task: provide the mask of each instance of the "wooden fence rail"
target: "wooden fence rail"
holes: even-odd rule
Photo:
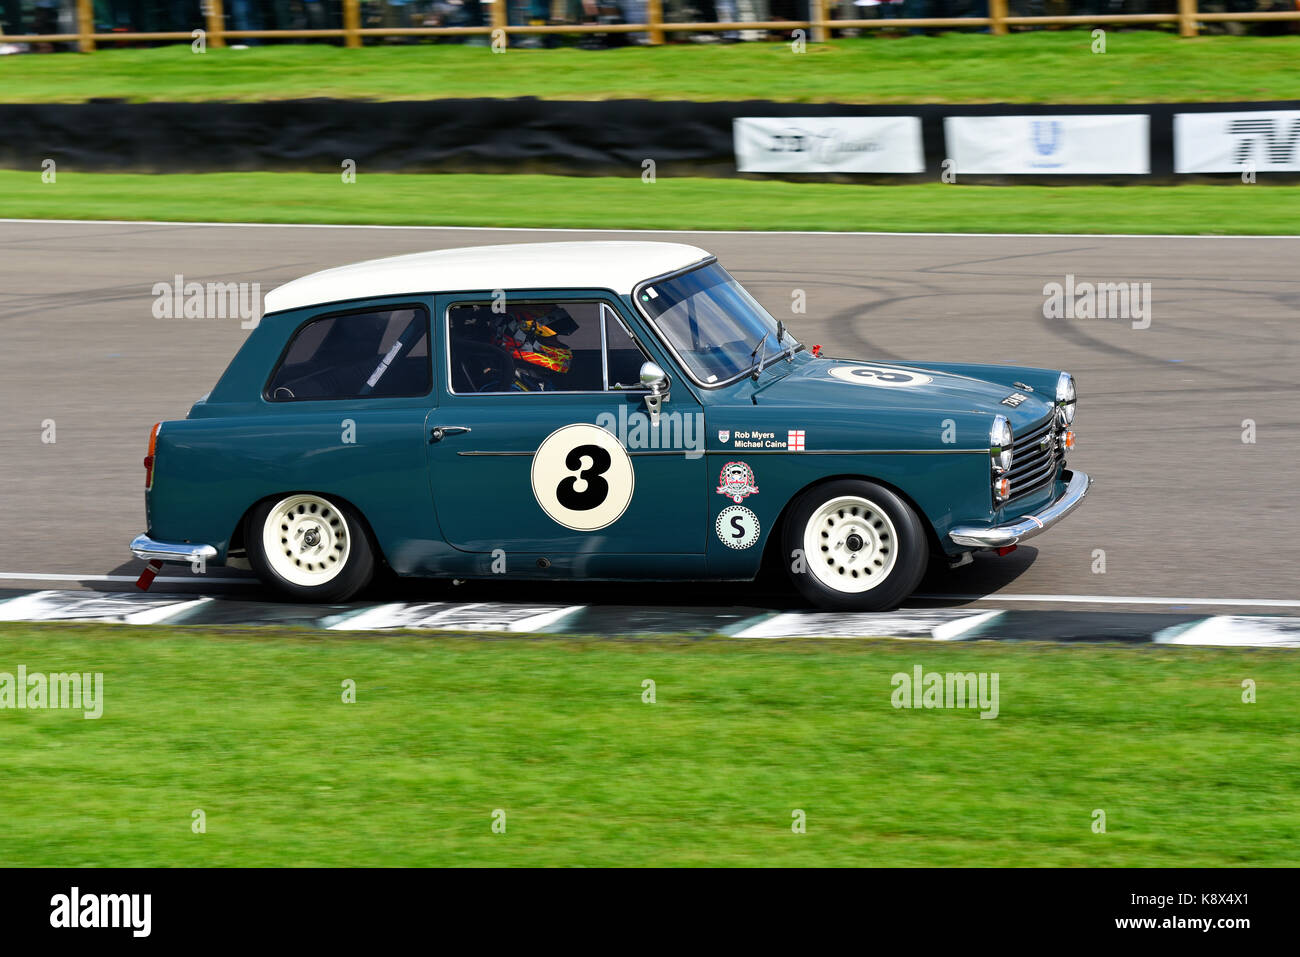
[[[663,44],[670,34],[765,30],[785,32],[805,30],[811,42],[824,42],[834,29],[868,29],[988,27],[993,35],[1006,36],[1012,26],[1075,26],[1141,24],[1176,24],[1181,37],[1197,37],[1201,22],[1300,21],[1300,10],[1257,12],[1197,12],[1197,0],[1177,0],[1177,11],[1168,13],[1029,16],[1009,15],[1008,0],[989,0],[988,17],[832,19],[827,16],[828,0],[810,0],[813,19],[788,21],[674,22],[663,20],[663,0],[647,0],[647,23],[598,24],[594,23],[508,25],[506,0],[490,1],[490,19],[487,25],[460,27],[361,27],[361,0],[343,0],[343,24],[341,28],[286,30],[237,30],[225,28],[223,0],[204,0],[202,8],[205,20],[204,42],[210,47],[221,48],[230,40],[343,38],[346,48],[360,48],[367,37],[426,37],[483,35],[505,45],[511,35],[645,33],[651,45]],[[143,41],[195,41],[197,32],[98,33],[93,30],[93,0],[76,0],[77,34],[4,35],[5,43],[76,43],[80,52],[94,52],[98,44]]]

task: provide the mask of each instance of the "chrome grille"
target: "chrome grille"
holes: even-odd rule
[[[1028,428],[1024,435],[1014,436],[1012,468],[1005,475],[1010,481],[1010,501],[1040,489],[1053,480],[1062,457],[1055,425],[1055,415],[1050,415],[1046,419]]]

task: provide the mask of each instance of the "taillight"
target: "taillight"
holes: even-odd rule
[[[157,438],[162,423],[158,422],[152,428],[148,444],[147,454],[143,461],[143,464],[146,470],[146,491],[151,490],[153,485]]]

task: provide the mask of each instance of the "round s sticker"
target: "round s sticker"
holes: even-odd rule
[[[904,387],[924,385],[933,381],[932,377],[910,370],[879,366],[863,365],[837,366],[828,370],[830,375],[840,380],[860,385],[884,387]]]
[[[545,513],[558,524],[577,531],[593,531],[606,527],[620,518],[630,502],[634,489],[634,472],[630,456],[612,433],[595,425],[575,424],[557,429],[543,441],[534,456],[531,471],[531,482],[534,496]]]
[[[715,529],[721,541],[731,549],[744,549],[750,547],[757,541],[760,530],[759,519],[753,511],[743,506],[733,505],[725,508],[719,513],[715,523]]]

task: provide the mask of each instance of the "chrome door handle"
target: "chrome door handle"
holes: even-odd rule
[[[458,426],[440,426],[432,429],[430,439],[431,442],[441,441],[445,436],[460,434],[466,434],[472,431],[470,427]]]

